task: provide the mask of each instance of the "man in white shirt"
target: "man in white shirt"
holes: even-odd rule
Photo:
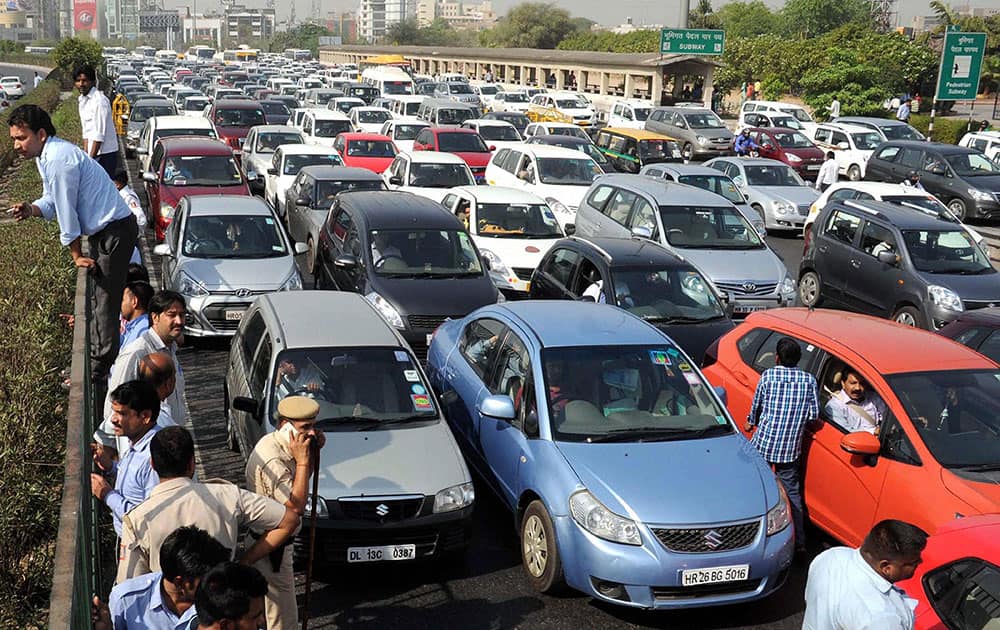
[[[838,181],[839,171],[839,166],[836,160],[835,152],[829,150],[826,155],[826,159],[822,165],[817,176],[816,184],[816,188],[822,192],[830,186]]]
[[[915,620],[914,611],[918,602],[893,584],[911,578],[922,561],[921,554],[926,545],[927,533],[912,524],[896,520],[885,520],[876,524],[869,533],[859,549],[836,547],[825,551],[814,559],[809,569],[805,593],[806,607],[802,630],[912,630]]]
[[[841,378],[841,389],[834,394],[827,403],[825,411],[831,421],[850,432],[863,431],[875,434],[888,413],[887,406],[877,393],[869,390],[869,386],[861,376],[851,367],[846,367]]]
[[[38,86],[42,83],[43,79],[39,74],[38,72],[34,72],[34,80],[33,87],[37,88]]]
[[[830,112],[829,116],[829,120],[832,121],[840,117],[841,113],[841,104],[838,98],[835,95],[830,105],[826,109]]]
[[[96,87],[96,73],[93,66],[85,65],[76,69],[74,75],[75,86],[79,92],[79,109],[83,140],[83,149],[89,156],[97,161],[107,173],[109,177],[113,177],[118,168],[118,140],[110,100]]]
[[[584,291],[581,297],[590,298],[595,302],[600,303],[605,303],[606,299],[603,292],[603,279],[598,279],[598,280],[590,284]]]

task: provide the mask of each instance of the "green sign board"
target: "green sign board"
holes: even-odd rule
[[[718,55],[724,54],[725,34],[723,30],[709,29],[662,29],[661,34],[660,54]]]
[[[986,33],[947,32],[945,36],[936,93],[937,100],[974,100],[977,96],[987,37]]]

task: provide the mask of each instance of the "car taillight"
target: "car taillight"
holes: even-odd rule
[[[714,340],[705,351],[701,367],[703,369],[708,367],[717,362],[718,356],[718,350],[720,339]]]

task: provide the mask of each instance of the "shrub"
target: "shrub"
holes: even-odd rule
[[[937,141],[956,145],[967,131],[969,122],[967,118],[948,117],[936,116],[934,120],[934,130],[931,139]],[[930,119],[930,115],[912,115],[909,123],[926,136]],[[973,128],[978,124],[978,119],[973,119]]]
[[[76,68],[82,65],[90,65],[97,69],[101,69],[103,65],[102,45],[95,40],[74,38],[68,38],[60,42],[54,49],[51,54],[52,59],[58,69],[62,71],[64,77],[63,85],[69,88],[73,79],[70,75]]]

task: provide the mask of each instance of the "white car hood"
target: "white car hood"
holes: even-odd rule
[[[380,134],[382,127],[384,123],[357,123],[356,126],[359,132],[366,133]]]
[[[500,258],[508,267],[529,268],[536,268],[544,256],[559,238],[545,239],[534,239],[502,238],[479,235],[473,237],[476,246],[481,250],[489,250]]]

